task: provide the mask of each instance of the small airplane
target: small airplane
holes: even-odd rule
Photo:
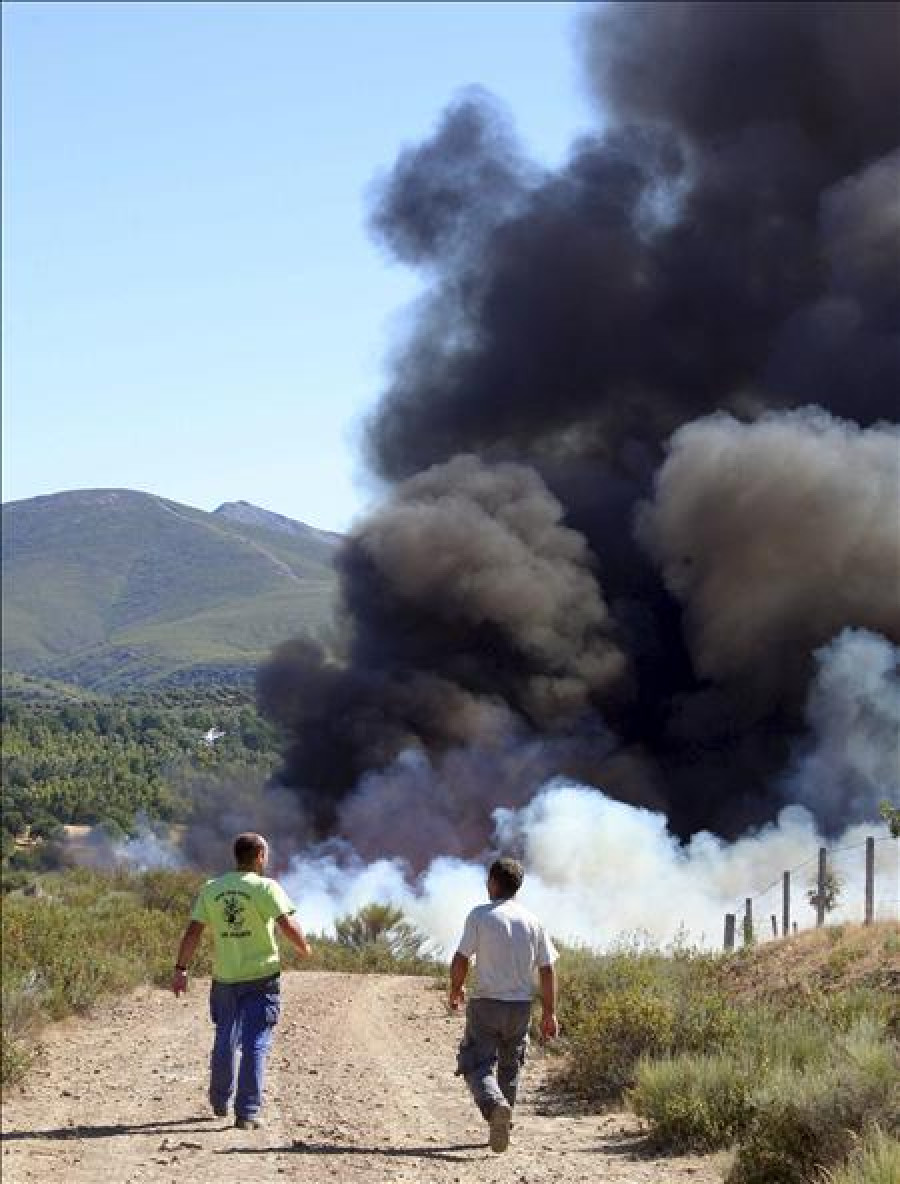
[[[211,747],[215,742],[227,733],[224,731],[213,727],[206,732],[202,738],[203,743]]]

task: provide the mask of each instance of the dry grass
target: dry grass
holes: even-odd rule
[[[802,1004],[805,998],[822,993],[841,992],[857,988],[897,991],[900,986],[900,923],[884,921],[873,925],[845,924],[823,927],[740,951],[729,960],[724,972],[724,988],[735,998]]]

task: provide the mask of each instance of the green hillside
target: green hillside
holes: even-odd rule
[[[279,642],[298,635],[321,636],[329,631],[337,586],[332,561],[339,537],[237,501],[209,513],[149,494],[125,490],[90,490],[55,494],[7,504],[2,511],[3,619],[3,670],[105,690],[151,684],[219,682],[249,679],[256,665]]]

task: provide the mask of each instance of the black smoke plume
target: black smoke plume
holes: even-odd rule
[[[556,766],[631,802],[665,802],[673,828],[684,836],[706,826],[729,836],[775,813],[778,779],[801,732],[816,650],[855,625],[898,641],[897,438],[888,428],[900,388],[900,65],[897,3],[606,3],[579,18],[579,52],[602,129],[574,144],[565,167],[550,173],[528,162],[498,104],[476,92],[454,102],[429,142],[404,152],[378,187],[372,228],[398,257],[423,269],[431,283],[410,333],[394,349],[391,380],[366,428],[367,459],[395,494],[349,538],[341,560],[347,639],[340,662],[297,642],[282,648],[259,674],[260,699],[292,736],[283,774],[325,835],[355,815],[347,800],[365,775],[387,772],[404,752],[417,751],[434,772],[445,814],[454,791],[441,772],[459,752],[502,752],[543,741]],[[491,810],[531,791],[539,763],[524,761],[519,779],[485,776],[481,836],[488,837]],[[410,840],[392,842],[385,826],[385,853],[409,854]],[[422,777],[400,778],[420,799]],[[825,822],[843,822],[832,799]]]

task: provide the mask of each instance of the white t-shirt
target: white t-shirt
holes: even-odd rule
[[[513,898],[476,906],[467,917],[458,950],[466,958],[475,959],[477,970],[477,985],[472,997],[514,1002],[526,1002],[532,999],[535,968],[552,965],[558,954],[539,920]]]

